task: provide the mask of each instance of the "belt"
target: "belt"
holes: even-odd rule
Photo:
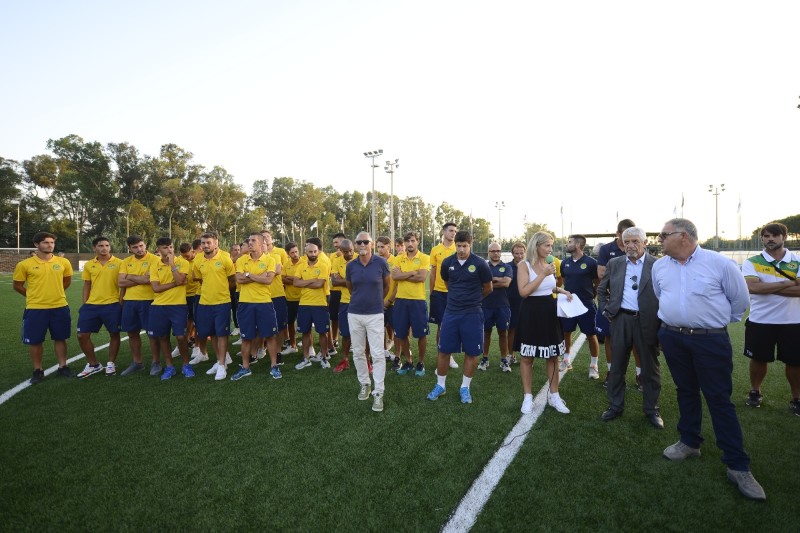
[[[640,312],[638,311],[621,308],[619,310],[620,314],[621,313],[633,316],[639,316]]]
[[[727,327],[717,328],[696,328],[680,327],[672,326],[662,323],[661,327],[669,331],[674,331],[686,335],[698,335],[721,334],[727,332]]]

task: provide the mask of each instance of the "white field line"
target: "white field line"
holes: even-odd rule
[[[4,403],[20,392],[31,386],[30,382],[27,380],[0,395],[0,406]],[[79,360],[85,356],[85,353],[80,353],[75,356],[67,360],[67,364],[69,364]],[[45,370],[44,375],[47,376],[57,371],[59,365],[57,364]],[[95,352],[102,350],[109,347],[110,343],[106,343],[106,344],[96,347]],[[129,339],[128,336],[121,338],[121,343]]]
[[[475,523],[478,516],[490,497],[493,491],[522,446],[529,432],[544,410],[547,403],[547,394],[550,384],[546,382],[534,398],[533,411],[527,415],[522,415],[517,423],[505,438],[503,443],[464,496],[455,510],[441,529],[442,533],[460,533],[469,531]],[[574,359],[586,339],[585,335],[581,334],[573,345],[570,361]],[[561,380],[566,372],[560,372]]]

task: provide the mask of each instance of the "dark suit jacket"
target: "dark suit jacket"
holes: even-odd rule
[[[660,326],[660,321],[657,315],[658,311],[658,300],[654,292],[651,273],[652,267],[656,260],[654,256],[646,253],[644,257],[644,263],[638,291],[638,301],[642,331],[645,340],[650,344],[658,344],[658,330]],[[626,256],[612,258],[607,264],[605,274],[598,287],[598,305],[599,311],[609,318],[614,318],[619,312],[621,306],[626,272]]]

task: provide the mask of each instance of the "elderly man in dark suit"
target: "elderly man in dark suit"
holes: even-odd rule
[[[660,321],[657,315],[659,304],[653,289],[651,274],[656,258],[645,251],[646,235],[642,229],[633,226],[623,232],[622,239],[626,255],[608,261],[606,273],[598,288],[598,308],[611,322],[612,358],[608,382],[609,407],[602,415],[602,420],[610,421],[622,415],[624,408],[625,380],[631,348],[635,347],[641,359],[641,375],[643,390],[643,408],[646,419],[657,429],[665,428],[658,405],[661,388],[658,354],[658,333]]]

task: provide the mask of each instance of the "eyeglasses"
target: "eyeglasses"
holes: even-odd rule
[[[358,245],[368,245],[370,242],[370,240],[357,240],[354,242]]]
[[[664,240],[670,236],[674,234],[684,233],[681,231],[674,231],[672,232],[662,232],[658,234],[658,238],[662,240]]]
[[[489,253],[501,253],[501,250],[489,250]]]
[[[632,290],[636,291],[637,289],[638,291],[638,285],[637,280],[638,282],[638,277],[635,275],[634,275],[630,278],[632,282],[633,280]]]

